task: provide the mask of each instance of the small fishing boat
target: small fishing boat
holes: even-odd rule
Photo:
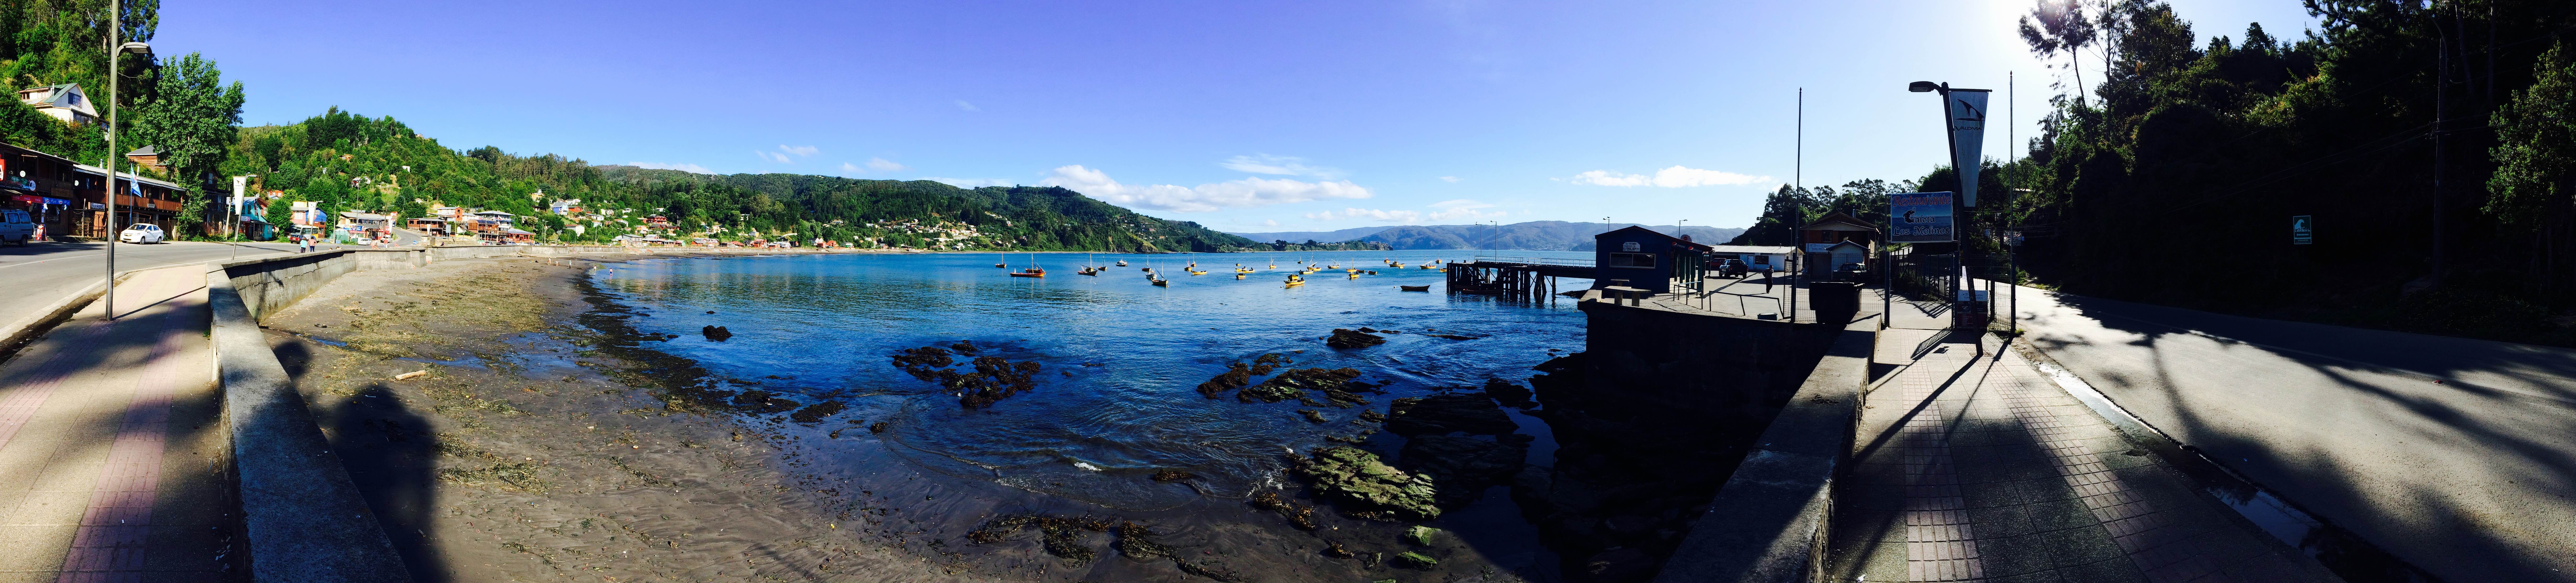
[[[1025,268],[1017,272],[1008,273],[1009,276],[1016,277],[1021,277],[1044,278],[1046,271],[1040,266],[1036,266],[1034,254],[1032,254],[1032,267]]]
[[[1162,287],[1168,287],[1169,281],[1164,279],[1156,278],[1151,281],[1152,285]]]
[[[1127,261],[1123,260],[1119,260],[1114,264],[1121,267],[1129,265]]]
[[[1150,267],[1141,267],[1140,271],[1147,272],[1151,272],[1154,270]]]
[[[1355,271],[1348,274],[1348,279],[1358,279],[1361,274]]]
[[[1398,285],[1400,291],[1415,292],[1427,292],[1430,286],[1431,285],[1426,284],[1424,285]]]
[[[1292,275],[1284,282],[1286,287],[1292,287],[1301,286],[1306,283],[1302,278],[1296,275]]]
[[[1001,255],[997,254],[997,262],[993,267],[1000,268],[1006,268],[1006,264],[1000,260],[1004,259]]]
[[[1185,269],[1185,272],[1193,276],[1204,275],[1210,272],[1203,270],[1189,269]]]
[[[1094,267],[1086,267],[1076,272],[1081,275],[1097,276],[1099,269]]]

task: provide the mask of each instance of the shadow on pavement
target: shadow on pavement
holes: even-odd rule
[[[428,419],[411,410],[381,382],[366,387],[332,411],[316,416],[332,428],[331,437],[344,465],[411,574],[413,582],[436,583],[454,580],[435,544],[436,535],[426,532],[434,526],[435,511],[437,438]]]

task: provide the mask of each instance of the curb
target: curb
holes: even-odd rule
[[[6,361],[20,350],[81,310],[104,294],[106,283],[102,281],[60,299],[38,310],[36,314],[0,328],[0,361]],[[119,274],[118,280],[123,280],[132,273]]]

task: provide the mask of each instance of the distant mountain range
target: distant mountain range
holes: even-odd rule
[[[1309,239],[1321,242],[1355,241],[1386,244],[1398,250],[1486,249],[1534,250],[1593,250],[1593,237],[1609,230],[1641,225],[1630,223],[1578,223],[1559,221],[1533,221],[1503,225],[1450,225],[1371,227],[1319,232],[1231,233],[1255,241],[1285,240],[1297,244]],[[1648,229],[1674,236],[1688,235],[1693,240],[1708,244],[1721,244],[1744,232],[1743,228],[1659,226],[1645,225]]]
[[[1385,226],[1365,227],[1319,232],[1230,233],[1258,242],[1268,243],[1276,241],[1284,241],[1295,244],[1310,240],[1326,243],[1351,241],[1397,227]]]

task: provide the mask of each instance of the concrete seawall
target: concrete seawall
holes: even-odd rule
[[[1584,385],[1590,406],[1624,412],[1629,418],[1610,433],[1640,449],[1703,442],[1696,456],[1677,464],[1733,465],[1701,513],[1685,516],[1687,531],[1652,579],[1655,583],[1736,582],[1780,583],[1818,581],[1831,530],[1834,479],[1844,467],[1861,394],[1869,378],[1878,321],[1874,316],[1843,324],[1798,323],[1742,317],[1688,308],[1685,304],[1644,302],[1634,305],[1598,300],[1595,294],[1579,305],[1588,317]]]

